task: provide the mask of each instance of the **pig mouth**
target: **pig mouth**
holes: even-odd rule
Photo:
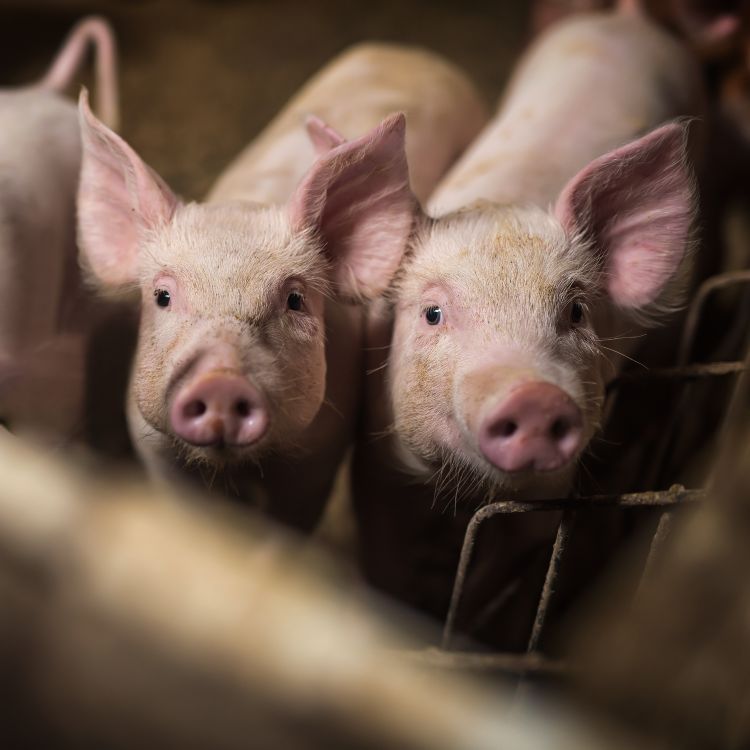
[[[258,465],[258,446],[237,445],[220,439],[209,445],[196,446],[172,434],[172,444],[179,463],[186,467],[196,465],[218,470],[247,465]]]
[[[521,486],[526,482],[541,477],[553,479],[564,474],[574,468],[577,462],[576,459],[571,459],[562,464],[549,468],[542,469],[531,466],[527,466],[513,471],[503,470],[486,462],[493,477],[497,485],[505,488]]]

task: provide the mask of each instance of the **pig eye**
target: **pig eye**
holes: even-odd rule
[[[288,309],[295,311],[300,311],[303,309],[304,297],[299,291],[293,291],[289,293],[287,300],[287,305]]]
[[[169,291],[165,289],[157,289],[154,291],[154,295],[157,306],[162,308],[166,308],[170,306],[171,302],[171,296]]]
[[[432,305],[424,308],[423,314],[428,325],[433,326],[439,325],[442,320],[443,315],[440,307],[436,305]]]
[[[583,319],[584,315],[584,308],[582,303],[578,300],[574,300],[571,306],[570,311],[570,319],[572,325],[577,325],[581,323]]]

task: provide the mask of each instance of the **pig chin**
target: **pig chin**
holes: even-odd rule
[[[258,465],[266,451],[262,445],[255,445],[251,447],[246,447],[221,444],[200,447],[192,445],[175,436],[171,436],[170,452],[177,457],[177,462],[185,466],[197,465],[219,470],[236,467],[248,464]]]
[[[511,473],[502,471],[482,458],[477,457],[482,464],[482,468],[486,477],[486,484],[490,486],[492,494],[496,495],[499,501],[503,493],[515,499],[524,500],[534,500],[566,495],[573,479],[576,470],[577,460],[572,460],[556,470],[539,471],[534,469],[519,470]]]

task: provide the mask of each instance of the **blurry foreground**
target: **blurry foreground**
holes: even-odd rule
[[[210,510],[128,480],[86,478],[84,464],[66,466],[3,433],[0,443],[0,617],[1,728],[4,746],[135,747],[436,748],[558,748],[673,747],[743,747],[750,741],[748,635],[750,520],[750,431],[738,418],[727,436],[720,481],[700,510],[684,518],[631,606],[603,596],[574,631],[570,678],[581,700],[575,714],[550,702],[562,693],[550,690],[544,704],[525,681],[515,691],[462,675],[473,662],[413,650],[424,630],[369,598],[311,546],[294,545],[276,529],[226,508]],[[747,377],[736,395],[735,414],[746,415],[750,392]],[[392,620],[386,626],[377,607]]]
[[[212,512],[130,481],[86,479],[81,468],[66,467],[4,434],[0,448],[0,613],[1,735],[4,746],[144,747],[423,748],[427,750],[467,748],[611,747],[602,740],[584,739],[580,725],[549,713],[541,725],[510,709],[509,693],[422,665],[404,650],[418,631],[403,617],[401,631],[377,617],[373,604],[314,550],[301,548],[259,520],[238,519],[228,509]]]

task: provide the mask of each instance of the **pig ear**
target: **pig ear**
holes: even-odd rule
[[[598,158],[571,180],[562,192],[556,204],[555,213],[569,234],[581,236],[594,243],[594,250],[601,255],[608,293],[615,304],[624,308],[641,308],[655,302],[666,285],[675,275],[686,251],[695,210],[695,194],[691,172],[686,162],[686,127],[681,124],[672,123],[661,127],[638,140]]]
[[[319,234],[324,242],[327,253],[334,266],[335,278],[339,292],[350,298],[372,298],[384,291],[398,267],[405,249],[417,208],[417,203],[410,189],[405,149],[405,118],[401,113],[387,118],[375,129],[361,138],[337,146],[318,159],[295,192],[289,203],[289,214],[294,231],[310,230]]]
[[[138,278],[138,248],[142,233],[165,223],[171,218],[178,201],[166,184],[142,161],[129,145],[97,119],[90,110],[87,91],[83,89],[79,101],[79,114],[83,149],[81,174],[78,192],[78,224],[79,244],[89,267],[100,282],[109,286],[131,283]]]
[[[345,142],[344,137],[318,117],[311,115],[305,119],[305,128],[318,156],[324,155],[329,151]]]

